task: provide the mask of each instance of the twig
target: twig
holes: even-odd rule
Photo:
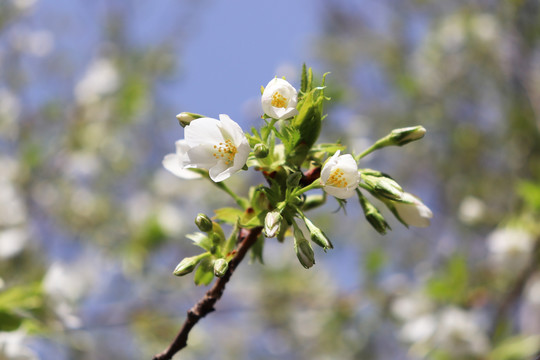
[[[256,241],[262,230],[261,226],[253,229],[241,229],[238,236],[238,247],[235,255],[229,263],[229,269],[225,275],[217,280],[212,287],[187,313],[187,317],[182,326],[179,332],[173,341],[166,350],[161,353],[154,356],[152,360],[170,360],[177,352],[186,347],[188,335],[191,330],[202,317],[215,310],[214,305],[221,297],[224,291],[226,285],[236,268],[243,259],[247,252]]]

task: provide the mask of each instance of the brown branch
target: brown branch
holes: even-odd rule
[[[175,354],[186,346],[189,333],[199,320],[214,310],[214,305],[221,297],[224,291],[226,285],[236,268],[243,259],[247,252],[256,241],[262,230],[261,226],[253,229],[241,229],[238,238],[238,247],[235,255],[229,263],[229,268],[225,275],[217,280],[212,287],[187,313],[187,317],[179,332],[173,341],[166,350],[161,353],[154,356],[152,360],[170,360]]]

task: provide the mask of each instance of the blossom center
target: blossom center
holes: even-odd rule
[[[272,99],[271,104],[273,107],[282,108],[286,108],[288,104],[288,102],[287,98],[280,94],[279,91],[275,91],[272,96]]]
[[[344,171],[339,168],[335,168],[331,173],[326,183],[328,185],[343,188],[348,186],[348,183],[344,176]]]
[[[213,146],[214,150],[213,157],[217,160],[224,160],[226,165],[230,165],[234,162],[234,158],[237,153],[237,147],[233,144],[231,140],[226,140],[225,142],[221,142],[218,144]]]

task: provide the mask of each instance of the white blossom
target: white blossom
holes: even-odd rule
[[[436,347],[458,358],[462,358],[468,355],[482,355],[488,350],[489,346],[488,338],[475,317],[475,314],[458,308],[451,307],[442,311],[440,315],[439,321],[434,340]]]
[[[89,104],[98,101],[102,96],[113,92],[118,88],[120,79],[117,69],[111,60],[104,58],[95,60],[91,63],[83,77],[78,83],[75,88],[75,96],[78,102],[82,104]]]
[[[38,358],[34,351],[31,350],[26,343],[27,336],[25,332],[21,330],[6,332],[0,332],[0,359],[21,360],[37,360]]]
[[[490,261],[495,268],[507,271],[518,272],[526,265],[531,256],[535,240],[531,234],[523,229],[509,227],[496,230],[490,234],[487,240],[487,246],[489,251]]]
[[[354,195],[358,186],[360,180],[360,176],[358,172],[358,167],[356,161],[350,154],[340,155],[339,149],[324,165],[321,171],[321,184],[327,193],[337,198],[344,199],[348,198]]]
[[[409,193],[403,193],[402,200],[407,202],[395,202],[394,204],[396,211],[401,219],[408,225],[419,227],[426,227],[430,225],[430,220],[433,216],[431,210],[417,198],[413,195]]]
[[[283,79],[275,78],[268,83],[263,92],[261,100],[264,113],[273,118],[278,119],[286,119],[294,116],[298,114],[296,107],[297,103],[297,91],[290,83]]]
[[[185,139],[176,142],[176,153],[166,155],[163,160],[163,166],[172,173],[181,178],[194,178],[188,168],[197,168],[209,170],[209,176],[213,181],[218,182],[225,180],[244,166],[251,150],[246,137],[240,126],[227,115],[219,114],[220,120],[209,118],[201,118],[193,120],[185,129]]]

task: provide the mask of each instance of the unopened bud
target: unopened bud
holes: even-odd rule
[[[301,230],[295,227],[294,234],[294,246],[298,259],[303,266],[307,269],[311,267],[315,264],[314,253],[312,248],[309,242],[303,235]]]
[[[372,192],[376,195],[381,196],[388,199],[396,201],[400,201],[403,195],[403,190],[399,184],[391,178],[383,176],[377,176],[361,174],[362,178],[367,186],[371,188]]]
[[[206,215],[202,213],[199,213],[195,219],[195,223],[199,229],[200,230],[204,232],[210,232],[213,228],[213,224],[210,218]]]
[[[277,211],[271,211],[273,212],[268,212],[265,218],[265,225],[263,231],[266,237],[269,238],[275,237],[280,230],[281,222],[282,222],[282,218],[281,214]]]
[[[422,126],[414,126],[410,127],[392,130],[389,136],[389,140],[391,141],[393,145],[402,146],[410,142],[423,138],[427,130]]]
[[[229,266],[228,267],[228,262],[223,258],[219,258],[221,259],[217,259],[214,263],[214,272],[215,276],[219,277],[223,277],[227,271]]]
[[[178,276],[182,276],[192,272],[200,261],[201,261],[201,257],[199,256],[193,256],[195,257],[191,257],[185,258],[178,264],[173,272],[174,275]]]
[[[203,115],[192,113],[186,112],[182,112],[175,116],[178,120],[181,126],[184,127],[190,124],[190,122],[196,119],[205,117]]]
[[[367,220],[374,229],[382,235],[386,234],[387,229],[391,229],[387,222],[386,222],[384,218],[376,207],[372,204],[359,192],[359,200]]]
[[[333,249],[333,245],[332,244],[325,234],[308,219],[304,218],[305,223],[310,233],[311,240],[318,245],[322,247],[325,251],[328,249]]]
[[[267,146],[261,143],[259,143],[255,145],[254,149],[254,153],[256,158],[264,158],[268,156],[269,151]]]

